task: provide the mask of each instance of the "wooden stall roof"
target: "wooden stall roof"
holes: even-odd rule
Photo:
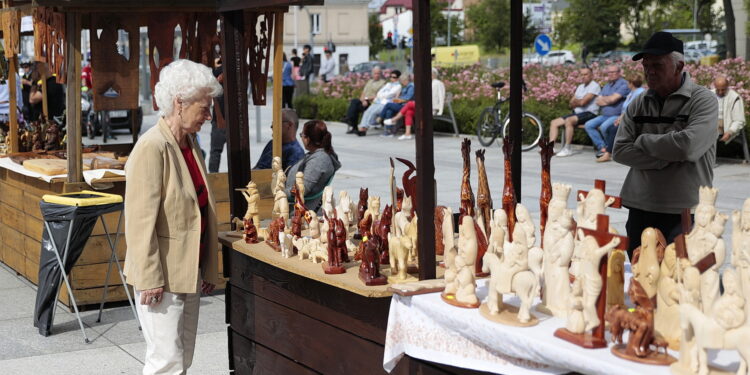
[[[99,0],[12,0],[3,2],[4,8],[53,7],[63,10],[78,11],[108,11],[152,12],[161,10],[180,11],[189,10],[193,11],[220,12],[245,9],[273,8],[303,5],[323,5],[324,0],[152,0],[148,1],[138,0],[118,0],[114,2],[103,2]]]

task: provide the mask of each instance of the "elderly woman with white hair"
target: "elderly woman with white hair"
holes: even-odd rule
[[[125,235],[128,247],[125,263],[126,280],[136,291],[138,314],[147,346],[143,374],[184,374],[191,365],[195,345],[201,292],[210,293],[218,282],[217,236],[215,204],[207,183],[205,163],[196,140],[195,135],[211,117],[212,98],[221,94],[222,88],[208,67],[186,60],[176,60],[162,69],[154,93],[160,116],[157,124],[146,132],[137,142],[126,165],[125,220]]]

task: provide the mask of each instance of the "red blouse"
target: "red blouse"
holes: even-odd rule
[[[191,176],[191,179],[195,188],[201,215],[201,222],[200,231],[201,235],[200,240],[200,263],[202,263],[206,250],[206,238],[205,234],[207,225],[207,220],[208,194],[205,182],[202,176],[201,171],[190,147],[181,148],[181,151]]]

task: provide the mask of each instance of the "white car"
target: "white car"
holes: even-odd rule
[[[553,50],[555,51],[550,51],[547,55],[543,56],[541,60],[542,65],[550,66],[552,65],[571,64],[575,64],[576,60],[574,55],[571,51],[567,50]]]

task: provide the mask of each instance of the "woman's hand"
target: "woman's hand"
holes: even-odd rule
[[[207,294],[211,293],[214,290],[215,286],[214,284],[209,283],[204,280],[203,279],[201,286],[201,290],[203,294]]]
[[[164,289],[162,286],[158,288],[143,290],[141,293],[140,303],[143,305],[157,306],[162,301]]]

